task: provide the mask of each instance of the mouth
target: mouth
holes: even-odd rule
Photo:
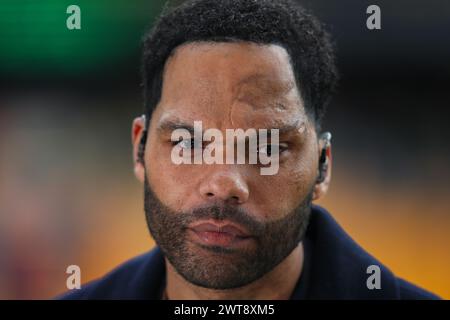
[[[204,221],[194,224],[187,229],[192,232],[196,241],[205,246],[234,247],[241,246],[253,239],[253,237],[243,228],[229,222]]]

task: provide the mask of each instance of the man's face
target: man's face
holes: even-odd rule
[[[138,178],[145,181],[145,208],[148,225],[153,237],[177,272],[190,282],[207,288],[224,289],[242,286],[259,278],[271,270],[292,252],[303,236],[310,210],[311,200],[320,196],[316,184],[319,150],[314,125],[307,116],[294,76],[287,52],[281,46],[244,43],[186,43],[177,48],[167,62],[165,67],[161,100],[154,112],[150,123],[144,158],[145,169],[137,163],[135,168]],[[260,164],[174,164],[170,156],[175,143],[171,139],[173,128],[181,124],[193,126],[194,121],[202,121],[203,129],[216,128],[225,134],[225,129],[279,129],[279,169],[275,175],[261,175]],[[136,148],[141,126],[135,122],[134,132]]]

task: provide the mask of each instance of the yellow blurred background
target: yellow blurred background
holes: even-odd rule
[[[0,7],[0,299],[48,299],[66,290],[67,265],[80,265],[83,283],[101,276],[129,258],[149,250],[154,244],[148,233],[143,212],[143,189],[133,176],[130,139],[132,118],[141,113],[143,104],[139,87],[139,40],[165,1],[137,1],[133,4],[117,0],[95,4],[91,1],[22,1],[4,0]],[[345,10],[335,2],[317,0],[313,3],[304,1],[328,25],[338,45],[338,61],[342,76],[341,86],[323,127],[333,133],[333,179],[329,194],[321,203],[356,241],[398,275],[445,298],[450,299],[450,172],[449,129],[447,124],[450,75],[450,43],[441,40],[449,26],[450,4],[432,0],[424,9],[419,1],[378,1],[381,8],[390,12],[383,20],[384,30],[370,34],[365,28],[365,1],[346,1]],[[65,7],[78,2],[85,20],[79,33],[70,33],[65,28]],[[404,12],[405,4],[412,12]]]

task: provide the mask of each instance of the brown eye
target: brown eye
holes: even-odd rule
[[[277,149],[280,154],[287,150],[287,146],[283,144],[276,145],[274,144],[269,144],[265,145],[259,146],[257,151],[259,155],[259,153],[262,153],[268,156],[271,156],[275,151],[276,153]]]
[[[192,149],[201,148],[203,147],[202,144],[197,144],[196,146],[196,142],[195,139],[180,139],[182,140],[175,141],[171,141],[171,142],[173,146],[178,145],[183,149]]]

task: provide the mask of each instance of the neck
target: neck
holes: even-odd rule
[[[178,274],[166,258],[166,271],[167,279],[166,294],[168,299],[179,300],[236,300],[240,299],[257,300],[286,300],[290,298],[302,271],[304,256],[303,245],[300,243],[284,260],[273,269],[258,280],[244,286],[237,288],[225,290],[220,290],[210,289],[194,285],[186,280]]]

